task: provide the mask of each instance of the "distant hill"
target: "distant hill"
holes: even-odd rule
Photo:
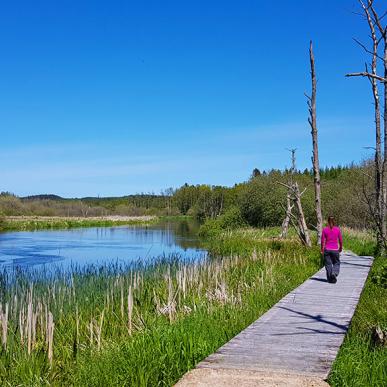
[[[53,194],[41,194],[37,195],[33,195],[24,197],[21,197],[22,200],[29,200],[33,201],[34,200],[66,200],[66,199],[60,196]]]

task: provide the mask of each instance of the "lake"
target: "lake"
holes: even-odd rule
[[[22,232],[8,232],[0,233],[0,267],[32,267],[36,268],[43,267],[60,266],[64,268],[69,267],[74,264],[81,266],[92,264],[100,265],[108,263],[126,263],[141,260],[146,262],[163,255],[178,254],[182,260],[186,259],[193,260],[200,259],[206,256],[206,251],[200,247],[200,242],[197,236],[199,224],[192,220],[179,220],[177,221],[165,221],[147,226],[139,225],[112,227],[99,227],[58,230],[45,230]]]

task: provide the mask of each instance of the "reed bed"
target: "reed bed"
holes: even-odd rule
[[[186,371],[262,314],[284,295],[313,273],[319,264],[315,254],[292,242],[278,242],[275,249],[269,242],[252,240],[247,249],[240,246],[240,235],[235,239],[228,237],[229,245],[221,247],[227,256],[213,256],[197,260],[187,260],[175,255],[157,258],[151,263],[136,262],[129,265],[114,264],[102,266],[73,267],[69,270],[4,270],[0,275],[0,328],[1,332],[0,379],[2,385],[171,385]]]

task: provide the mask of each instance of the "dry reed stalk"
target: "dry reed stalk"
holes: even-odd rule
[[[32,332],[32,326],[33,312],[32,303],[31,300],[28,304],[27,311],[27,347],[28,355],[32,354],[31,353]]]
[[[89,335],[90,341],[90,347],[94,346],[93,345],[94,338],[93,325],[93,318],[90,322],[89,326],[90,336]]]
[[[14,312],[13,316],[16,321],[17,318],[17,312],[18,300],[17,293],[15,293],[14,298],[13,310]]]
[[[50,312],[49,311],[48,316],[47,330],[48,338],[48,359],[50,366],[52,366],[53,360],[53,348],[54,330],[54,326],[55,326],[52,313]]]
[[[132,286],[129,286],[127,302],[128,306],[128,332],[130,336],[132,333],[132,321],[133,305],[133,301]]]
[[[121,298],[120,306],[122,321],[124,318],[124,292],[123,283],[121,283],[121,290],[120,288]]]
[[[98,328],[97,337],[97,351],[100,351],[101,345],[101,339],[102,329],[103,325],[104,317],[105,310],[103,310],[101,315],[100,318],[100,323]]]
[[[35,346],[36,340],[36,330],[38,314],[36,311],[34,314],[33,312],[32,323],[32,340],[31,344],[32,350]]]
[[[75,301],[75,287],[74,278],[72,274],[71,279],[71,289],[73,298]]]
[[[48,308],[47,304],[44,304],[45,310],[45,314],[46,330],[46,345],[48,348],[48,336],[49,338],[48,331]]]
[[[176,304],[175,299],[178,293],[178,291],[174,294],[172,278],[170,274],[170,271],[168,271],[168,306],[167,304],[168,314],[170,322],[173,322],[176,312]]]
[[[76,343],[78,347],[79,344],[79,314],[78,305],[76,305]]]
[[[1,312],[0,317],[2,329],[2,344],[4,349],[6,350],[7,349],[7,345],[8,325],[8,319],[9,309],[9,305],[7,302],[5,305],[5,310],[3,313],[2,306],[1,307]]]
[[[160,300],[159,299],[156,294],[155,289],[153,289],[154,300],[156,305],[156,310],[159,312],[161,308]]]
[[[20,341],[21,345],[25,344],[24,343],[24,307],[20,309],[19,314],[19,323]]]

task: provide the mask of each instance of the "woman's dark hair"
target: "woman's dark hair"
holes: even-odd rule
[[[333,216],[329,216],[328,219],[328,223],[331,228],[335,226],[336,225],[335,218]]]

